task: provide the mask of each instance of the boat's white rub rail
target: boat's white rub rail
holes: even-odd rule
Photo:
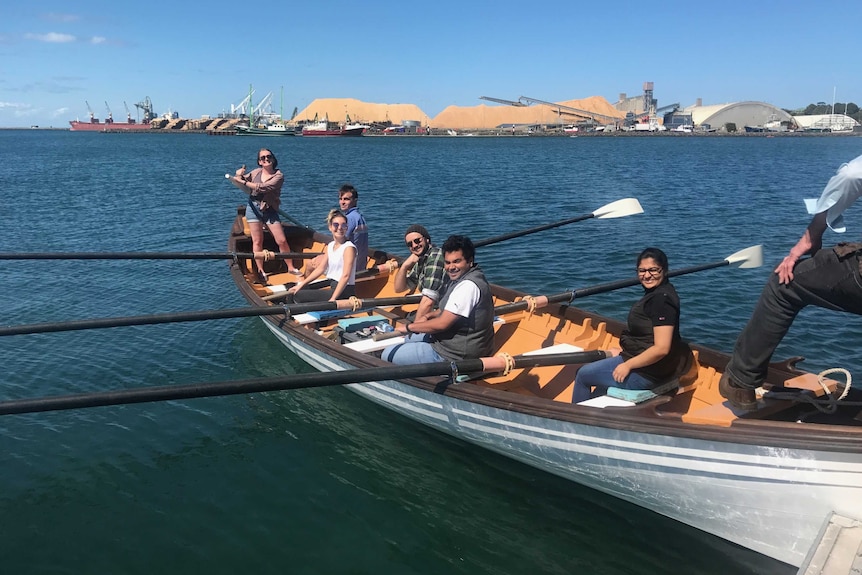
[[[552,430],[543,427],[533,426],[510,421],[503,422],[499,419],[455,408],[453,412],[464,419],[461,424],[478,430],[499,432],[504,431],[507,437],[523,439],[529,434],[530,439],[548,441],[548,445],[565,446],[574,443],[581,445],[592,444],[607,447],[632,449],[632,443],[603,437],[599,441],[586,435]],[[671,447],[665,444],[657,445],[637,443],[637,451],[644,453],[673,454],[689,460],[706,461],[713,461],[723,466],[727,463],[758,466],[782,467],[781,463],[770,463],[770,458],[780,462],[784,456],[781,449],[770,449],[778,453],[772,454],[765,458],[761,455],[752,456],[740,453],[720,452],[713,451],[709,452],[681,447]],[[805,467],[818,473],[826,471],[839,473],[846,472],[858,473],[862,470],[858,464],[839,462],[821,461],[799,461],[796,465],[800,468]],[[497,424],[497,428],[470,421],[470,419]],[[512,429],[524,430],[524,434],[508,431]],[[540,439],[537,435],[552,436],[546,439]],[[507,429],[503,430],[499,424],[504,424]],[[832,463],[828,468],[824,463]],[[855,482],[847,484],[855,487]]]

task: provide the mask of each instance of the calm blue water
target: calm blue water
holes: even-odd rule
[[[0,550],[5,572],[14,573],[505,573],[793,573],[794,569],[661,517],[425,429],[338,388],[0,418]],[[540,295],[630,277],[636,254],[648,244],[664,248],[675,268],[711,262],[761,242],[769,265],[753,270],[722,268],[675,279],[683,304],[684,337],[729,352],[768,274],[802,232],[808,220],[801,199],[816,196],[839,164],[862,153],[862,139],[855,137],[781,138],[438,138],[286,139],[216,138],[202,135],[120,135],[0,130],[0,154],[8,168],[0,175],[2,251],[223,251],[240,195],[222,176],[242,163],[252,164],[259,145],[272,146],[286,175],[285,207],[300,220],[318,227],[344,181],[356,184],[374,246],[401,253],[405,226],[423,222],[438,242],[455,232],[481,239],[586,213],[620,197],[638,197],[647,213],[619,220],[590,220],[482,249],[477,258],[493,281]],[[256,318],[0,338],[3,399],[180,383],[204,382],[310,371],[306,365],[286,353]],[[5,325],[243,306],[223,261],[92,261],[56,262],[4,262],[0,303]],[[859,318],[806,309],[776,356],[805,355],[810,371],[841,365],[859,373]],[[634,288],[582,299],[579,305],[622,320],[639,292]],[[862,220],[856,207],[847,214],[851,239],[858,239]]]

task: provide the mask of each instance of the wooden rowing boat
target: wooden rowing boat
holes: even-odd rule
[[[834,414],[821,413],[808,404],[790,400],[783,387],[808,389],[810,397],[831,395],[844,385],[796,369],[794,360],[772,365],[756,412],[734,413],[718,393],[718,383],[727,355],[693,344],[698,362],[675,390],[648,399],[604,397],[572,406],[570,401],[576,365],[515,369],[510,373],[459,374],[456,380],[436,377],[349,384],[348,389],[396,412],[448,434],[649,509],[791,565],[800,566],[832,513],[862,519],[862,413],[859,406],[838,407]],[[362,310],[341,316],[261,317],[266,327],[289,349],[320,372],[387,366],[379,357],[380,348],[397,340],[379,341],[353,334],[344,318],[396,325],[415,305]],[[501,313],[495,325],[497,352],[512,354],[604,349],[617,343],[623,323],[571,306],[555,304],[530,312],[522,310]],[[386,263],[392,256],[374,251],[356,287],[358,298],[397,297]],[[253,285],[250,261],[232,261],[230,272],[243,296],[256,307],[274,305],[285,287]],[[285,230],[292,249],[320,252],[330,238],[306,228],[286,226]],[[229,238],[230,252],[251,252],[251,239],[240,207]],[[510,304],[528,295],[499,286],[492,286],[496,306]],[[294,276],[278,272],[279,261],[268,262],[271,284],[294,281]],[[267,235],[268,248],[276,246]]]

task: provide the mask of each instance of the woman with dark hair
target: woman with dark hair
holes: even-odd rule
[[[657,248],[644,249],[638,257],[636,269],[639,281],[645,290],[644,296],[631,308],[627,322],[627,327],[620,336],[621,350],[611,350],[616,356],[582,366],[577,372],[572,401],[577,403],[606,393],[609,386],[633,390],[650,390],[680,377],[691,367],[693,356],[690,348],[681,338],[679,332],[680,302],[678,294],[668,279],[668,260],[664,252]]]
[[[324,301],[334,301],[338,299],[345,299],[355,295],[355,278],[356,274],[355,261],[357,250],[355,245],[347,240],[348,220],[344,213],[334,208],[329,213],[326,220],[333,237],[333,241],[329,242],[319,264],[310,274],[288,290],[289,301],[301,302]],[[300,291],[324,273],[331,289],[315,289]]]
[[[278,161],[270,149],[263,148],[258,151],[257,163],[259,167],[247,174],[245,165],[238,169],[231,180],[234,185],[249,195],[246,215],[252,240],[252,248],[255,253],[263,251],[264,234],[263,230],[264,226],[268,228],[277,244],[280,252],[290,252],[290,247],[286,239],[278,214],[281,191],[284,179],[282,172],[277,169]],[[256,266],[256,283],[267,284],[267,277],[264,268],[264,258],[255,258]],[[294,267],[291,262],[287,262],[289,271],[297,275],[301,275],[300,271]]]

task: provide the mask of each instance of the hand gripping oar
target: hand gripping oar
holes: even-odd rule
[[[0,415],[31,413],[115,405],[198,398],[351,384],[373,381],[379,381],[438,376],[451,376],[453,380],[460,373],[500,372],[506,370],[506,359],[500,356],[486,358],[410,365],[399,365],[288,376],[168,386],[158,386],[123,390],[5,401],[0,402]],[[510,367],[517,369],[556,365],[589,363],[607,357],[607,352],[600,350],[582,352],[540,355],[520,355],[512,357],[513,363]]]
[[[495,308],[495,314],[501,314],[528,309],[534,305],[538,309],[550,303],[568,302],[578,298],[611,291],[640,284],[639,278],[630,278],[606,283],[549,296],[536,296],[530,299],[502,305]],[[669,278],[725,266],[735,266],[741,268],[753,268],[761,266],[763,261],[761,245],[756,245],[736,252],[722,260],[667,272]]]
[[[241,252],[50,252],[0,253],[0,260],[202,260],[255,258],[276,259],[311,259],[323,253],[301,252],[288,252],[282,253],[267,251],[245,253]]]
[[[474,247],[481,247],[524,236],[592,218],[605,219],[616,218],[643,213],[643,210],[638,200],[634,198],[626,198],[608,204],[590,213],[563,220],[558,222],[548,224],[483,240],[474,243]]]
[[[318,302],[298,303],[281,306],[231,308],[219,310],[207,310],[95,319],[31,324],[4,327],[0,327],[0,336],[18,335],[119,327],[173,323],[260,316],[284,315],[285,317],[306,312],[345,309],[349,310],[367,308],[393,306],[420,302],[421,294],[401,297],[351,300],[347,299],[328,302]]]

